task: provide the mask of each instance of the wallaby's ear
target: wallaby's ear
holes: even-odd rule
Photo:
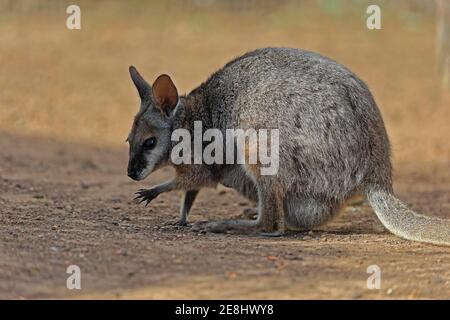
[[[139,73],[134,66],[130,66],[129,69],[130,74],[131,78],[137,89],[141,100],[145,100],[149,98],[150,98],[151,91],[151,87],[150,86]]]
[[[156,103],[157,107],[161,109],[164,113],[168,115],[178,103],[178,94],[177,89],[170,77],[165,74],[161,74],[155,81],[152,86],[153,97]]]

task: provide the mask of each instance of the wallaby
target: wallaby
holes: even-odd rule
[[[187,95],[179,96],[176,88],[169,75],[160,75],[151,87],[134,67],[130,66],[130,74],[141,98],[141,104],[128,137],[129,149],[128,176],[135,180],[142,180],[155,170],[166,165],[173,165],[176,175],[174,179],[151,188],[138,191],[137,199],[148,203],[162,193],[174,190],[185,190],[178,224],[185,225],[189,211],[199,190],[203,187],[214,187],[220,183],[235,189],[258,204],[257,220],[229,220],[194,223],[193,230],[216,232],[234,231],[241,232],[259,232],[267,236],[280,236],[287,230],[308,230],[324,224],[332,217],[355,195],[364,195],[384,226],[393,233],[405,239],[450,246],[450,220],[416,214],[393,195],[390,153],[390,145],[380,112],[366,84],[345,67],[317,53],[291,48],[264,48],[247,53],[231,61]],[[170,136],[175,129],[183,128],[192,132],[195,121],[201,121],[204,129],[215,128],[224,131],[229,128],[279,128],[279,169],[276,175],[260,175],[259,164],[173,164],[170,156],[174,143]]]

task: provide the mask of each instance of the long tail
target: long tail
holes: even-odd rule
[[[392,194],[387,191],[373,188],[369,188],[366,192],[367,199],[382,223],[389,231],[398,236],[406,239],[416,241],[440,245],[446,245],[450,246],[450,220],[443,219],[421,215],[414,212]]]

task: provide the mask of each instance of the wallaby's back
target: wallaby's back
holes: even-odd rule
[[[381,185],[387,188],[391,187],[391,169],[389,152],[389,143],[380,114],[370,92],[362,81],[346,68],[336,62],[315,53],[296,49],[284,48],[265,48],[248,53],[232,61],[213,75],[190,95],[200,95],[204,101],[203,105],[210,108],[211,127],[224,129],[229,128],[278,128],[280,132],[280,169],[278,173],[286,192],[323,194],[326,198],[343,200],[354,193],[355,189],[368,183]]]

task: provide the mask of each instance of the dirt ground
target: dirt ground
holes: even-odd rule
[[[319,230],[308,233],[293,233],[281,238],[270,239],[257,236],[210,234],[196,234],[187,227],[165,226],[165,222],[178,216],[179,193],[163,194],[146,208],[132,202],[133,194],[137,189],[165,179],[172,174],[169,170],[156,173],[146,183],[136,183],[126,177],[126,152],[61,144],[47,140],[3,135],[0,139],[1,158],[0,203],[0,298],[179,298],[183,299],[210,298],[361,298],[450,298],[450,249],[402,240],[386,232],[367,205],[349,207],[334,222]],[[396,185],[399,196],[420,212],[450,218],[448,196],[449,180],[433,181],[427,176],[400,176]],[[244,210],[252,205],[230,189],[204,190],[193,208],[190,221],[242,216]],[[75,264],[81,268],[81,290],[67,290],[66,285],[66,267]],[[375,264],[381,268],[381,290],[368,290],[366,268]]]
[[[366,204],[349,207],[331,224],[310,233],[291,233],[282,238],[220,234],[196,234],[187,227],[168,226],[164,223],[178,216],[180,196],[177,192],[161,195],[146,208],[133,202],[134,192],[167,179],[173,173],[169,170],[158,171],[140,184],[126,177],[127,147],[124,141],[138,107],[138,97],[128,76],[128,66],[133,63],[151,82],[159,73],[170,73],[181,93],[188,92],[229,60],[247,51],[266,46],[287,46],[317,51],[347,66],[367,82],[380,108],[392,143],[395,187],[398,196],[420,213],[450,218],[450,133],[449,120],[450,90],[443,87],[436,65],[436,21],[425,9],[413,6],[424,1],[375,1],[382,7],[382,30],[366,29],[365,12],[368,1],[263,1],[267,6],[230,7],[219,1],[206,1],[207,5],[190,7],[187,1],[79,1],[82,12],[82,30],[67,30],[65,23],[67,1],[0,1],[0,298],[305,298],[393,299],[402,298],[429,298],[450,299],[450,248],[403,241],[387,232]],[[240,217],[253,205],[227,188],[202,190],[191,212],[190,221]],[[367,267],[377,264],[381,271],[381,290],[367,290]],[[67,290],[68,265],[78,265],[81,270],[81,290]]]

